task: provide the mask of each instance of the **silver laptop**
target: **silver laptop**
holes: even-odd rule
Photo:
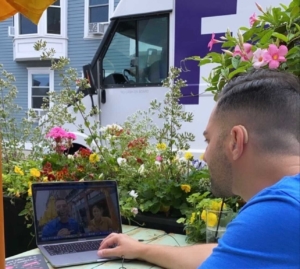
[[[41,252],[53,267],[61,267],[103,261],[108,259],[100,259],[97,255],[97,251],[102,240],[112,232],[118,233],[122,232],[117,186],[116,181],[92,181],[90,182],[62,182],[36,183],[32,184],[32,191],[34,214],[34,220],[36,240],[37,245]]]

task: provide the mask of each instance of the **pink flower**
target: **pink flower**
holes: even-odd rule
[[[66,137],[67,136],[67,132],[62,128],[60,127],[55,127],[53,128],[49,131],[50,132],[46,134],[46,137],[49,137],[55,139],[61,139]]]
[[[211,51],[214,44],[218,43],[222,43],[222,41],[218,40],[215,39],[215,35],[213,32],[212,35],[210,42],[208,44],[209,51]]]
[[[253,66],[253,67],[257,69],[268,64],[268,63],[264,58],[264,54],[268,52],[266,51],[268,50],[259,48],[253,53],[253,60],[252,58]]]
[[[241,56],[242,61],[247,61],[251,59],[253,55],[253,53],[251,49],[252,49],[252,45],[247,43],[244,43],[243,46],[242,50],[239,45],[236,45],[236,46],[234,50],[233,56],[239,55],[240,56]]]
[[[156,156],[156,161],[161,162],[162,162],[163,158],[160,156]]]
[[[75,140],[76,138],[75,134],[71,133],[68,132],[66,135],[67,140],[68,139]]]
[[[266,53],[264,55],[264,61],[265,61],[269,64],[269,68],[272,69],[276,69],[279,67],[280,63],[281,62],[285,62],[286,60],[284,56],[287,54],[288,50],[286,46],[285,45],[281,45],[278,49],[276,45],[272,44],[270,44],[268,49]]]
[[[259,19],[257,18],[255,13],[253,13],[251,17],[250,15],[249,21],[251,28],[255,22],[259,21]]]

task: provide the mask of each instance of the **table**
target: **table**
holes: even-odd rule
[[[164,231],[139,227],[126,225],[122,225],[123,233],[127,234],[131,237],[135,239],[140,239],[144,240],[143,243],[150,244],[155,244],[173,246],[186,246],[191,244],[186,243],[185,239],[185,235],[178,234],[166,233]],[[67,269],[103,269],[107,268],[114,269],[119,269],[122,264],[121,260],[112,260],[114,261],[101,262],[89,264],[73,266],[71,267],[64,267]],[[162,268],[153,265],[146,262],[136,260],[124,261],[124,267],[127,269],[155,269]],[[40,254],[40,252],[37,248],[11,257],[10,256],[7,260],[14,258],[36,254]],[[49,269],[53,269],[53,267],[46,261],[48,265]]]

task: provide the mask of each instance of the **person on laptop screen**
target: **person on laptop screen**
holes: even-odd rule
[[[103,206],[95,204],[92,208],[92,212],[93,218],[90,222],[88,228],[90,232],[94,232],[111,231],[112,229],[112,222],[110,218],[108,217],[103,216],[103,212],[104,212]]]
[[[55,202],[55,205],[57,213],[57,218],[54,219],[47,223],[44,227],[42,231],[42,238],[45,239],[52,237],[62,237],[70,235],[73,235],[81,233],[81,231],[80,226],[76,220],[70,217],[69,216],[69,207],[66,200],[63,198],[57,198]]]

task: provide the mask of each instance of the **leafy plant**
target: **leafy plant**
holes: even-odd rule
[[[288,7],[282,4],[278,7],[269,8],[265,11],[258,3],[256,6],[261,14],[256,18],[255,12],[249,19],[250,23],[250,27],[240,27],[236,37],[232,36],[229,28],[225,35],[218,40],[215,39],[214,33],[208,45],[210,51],[215,43],[222,43],[222,52],[209,52],[205,57],[193,56],[185,60],[193,60],[199,62],[199,66],[210,64],[214,64],[212,71],[208,78],[204,78],[209,85],[206,91],[212,92],[217,99],[217,94],[221,91],[225,84],[235,76],[255,68],[265,68],[285,70],[294,74],[299,77],[300,75],[300,68],[299,64],[300,52],[300,6],[298,0],[292,0]]]

